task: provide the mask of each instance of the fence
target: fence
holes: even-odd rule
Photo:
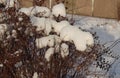
[[[120,6],[119,3],[120,5],[120,0],[59,0],[59,2],[62,1],[60,2],[64,1],[64,3],[68,9],[67,10],[68,13],[71,13],[81,15],[85,15],[98,17],[111,18],[119,19],[120,17],[120,12],[119,14],[120,10]],[[20,1],[22,5],[22,6],[27,7],[32,6],[32,1],[34,0],[20,0]],[[45,0],[45,4],[43,5],[48,6],[49,6],[49,2],[51,1],[53,6],[55,4],[56,4],[55,0]]]

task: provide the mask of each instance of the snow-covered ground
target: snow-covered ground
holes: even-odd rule
[[[93,17],[81,16],[74,15],[73,19],[75,20],[75,24],[74,25],[83,28],[81,29],[86,29],[92,32],[96,32],[99,37],[101,44],[111,45],[114,41],[118,40],[118,42],[120,42],[119,37],[120,39],[120,22],[114,19],[110,19],[98,18]],[[120,59],[118,59],[113,65],[108,74],[109,74],[110,78],[120,78]],[[119,52],[120,48],[120,43],[118,43],[112,50],[114,51],[113,55],[120,55],[120,50]],[[89,76],[88,78],[94,78],[93,76]],[[71,15],[69,15],[67,16],[71,18]],[[111,58],[107,58],[108,60],[110,59],[111,61]],[[99,68],[98,69],[99,71]]]

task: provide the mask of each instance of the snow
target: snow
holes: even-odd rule
[[[36,6],[27,8],[22,8],[18,11],[24,13],[29,16],[32,16],[36,14],[39,14],[39,16],[48,17],[50,16],[51,12],[50,11],[47,7],[39,6]]]
[[[4,34],[7,29],[7,25],[5,24],[0,24],[0,38],[1,38],[3,34]]]
[[[63,43],[61,45],[61,54],[62,58],[64,58],[69,55],[69,46],[67,44]]]
[[[17,36],[17,31],[16,30],[12,30],[12,37],[16,38]]]
[[[54,28],[54,32],[55,32],[59,35],[61,30],[65,27],[68,26],[70,26],[70,23],[68,21],[64,21],[58,22],[54,21],[56,22],[51,22],[53,23],[52,26]]]
[[[50,61],[50,57],[54,54],[54,48],[49,48],[45,53],[45,59],[49,62]]]
[[[18,11],[21,12],[29,16],[31,15],[31,12],[32,8],[22,8]]]
[[[0,67],[3,67],[5,65],[1,64],[0,63]]]
[[[31,20],[31,22],[33,26],[37,26],[37,27],[36,31],[40,31],[45,29],[45,18],[44,17],[40,18],[38,17],[32,16],[30,22]]]
[[[40,38],[37,38],[36,41],[36,46],[39,48],[43,48],[49,46],[50,47],[54,46],[54,37],[51,35],[48,36]]]
[[[17,7],[18,5],[18,4],[17,0],[6,0],[6,8],[11,7]]]
[[[38,76],[37,72],[34,72],[33,77],[31,78],[38,78]]]
[[[52,14],[57,17],[60,15],[61,16],[66,17],[66,11],[65,7],[63,3],[59,3],[59,4],[54,5],[52,9]]]
[[[97,36],[99,36],[100,43],[103,44],[108,44],[105,46],[107,46],[111,45],[114,41],[120,39],[120,22],[114,19],[110,19],[98,18],[93,17],[83,16],[74,15],[75,23],[74,25],[83,29],[84,29],[88,30],[92,32],[96,32]],[[120,76],[120,68],[119,70],[120,64],[120,59],[118,59],[112,66],[110,69],[110,72],[106,73],[108,74],[104,74],[105,72],[105,71],[97,67],[97,69],[95,66],[91,67],[91,69],[94,73],[95,71],[94,75],[97,72],[100,74],[96,76],[98,76],[102,78],[108,78],[108,76],[111,76],[111,78],[119,78]],[[111,49],[115,52],[111,54],[114,55],[120,55],[119,49],[120,45],[120,43],[118,44],[113,48]],[[107,62],[112,63],[114,60],[115,59],[107,56],[103,56],[105,57],[105,61],[109,61]],[[88,75],[88,78],[95,78],[95,76],[93,75]],[[71,17],[71,15],[68,15],[68,17]],[[101,75],[105,75],[103,76],[105,77],[101,77]]]
[[[51,13],[50,11],[47,7],[39,6],[35,6],[32,11],[32,12],[36,14],[39,13],[39,16],[49,17]]]
[[[92,34],[91,34],[88,32],[83,31],[77,27],[73,26],[69,26],[65,27],[61,30],[60,35],[61,39],[65,41],[71,41],[69,42],[73,41],[75,45],[77,50],[81,51],[85,51],[87,49],[87,45],[92,46],[94,44],[94,40]]]
[[[50,18],[46,18],[45,23],[45,27],[44,31],[46,35],[50,35],[49,34],[52,30],[52,26],[51,19]]]

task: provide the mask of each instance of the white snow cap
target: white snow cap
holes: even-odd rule
[[[39,48],[43,48],[49,46],[50,47],[54,46],[54,37],[51,35],[48,36],[40,38],[37,38],[36,41],[36,46]]]
[[[17,36],[17,31],[16,30],[12,30],[12,37],[16,38]]]
[[[22,12],[29,16],[31,15],[32,16],[39,13],[39,16],[48,17],[49,17],[51,13],[49,9],[47,7],[39,6],[35,6],[33,7],[26,8],[22,8],[18,11],[21,12]]]
[[[21,12],[29,16],[31,15],[32,8],[22,8],[18,11]]]
[[[55,54],[54,53],[54,48],[49,48],[45,53],[45,58],[49,63],[51,55]]]
[[[36,31],[40,31],[45,29],[45,18],[42,17],[42,18],[37,17],[33,16],[32,15],[30,20],[33,26],[37,26],[37,27]]]
[[[13,6],[17,7],[18,5],[18,1],[16,0],[6,0],[6,8],[11,7],[15,7]]]
[[[35,71],[32,78],[38,78],[38,73],[36,72]]]
[[[58,22],[54,21],[53,23],[52,21],[52,27],[53,27],[55,32],[59,35],[61,30],[65,27],[68,26],[70,26],[70,23],[68,21],[64,21]]]
[[[65,7],[63,3],[58,3],[60,4],[55,4],[57,5],[53,6],[52,10],[52,14],[56,16],[57,18],[60,14],[60,16],[66,17],[66,11]]]
[[[63,43],[61,45],[61,54],[62,58],[63,58],[69,55],[69,46],[67,44]]]
[[[1,64],[0,63],[0,67],[3,67],[5,65]]]
[[[7,25],[5,24],[0,24],[0,37],[4,34],[7,29]]]
[[[43,18],[45,17],[39,18],[40,17],[31,16],[31,20],[30,20],[33,26],[37,26],[37,27],[36,31],[40,31],[43,30],[46,35],[50,35],[49,34],[52,30],[52,26],[51,19],[49,18]]]
[[[46,35],[50,35],[49,34],[52,30],[52,26],[51,19],[50,18],[46,18],[45,23],[45,27],[44,31]]]
[[[77,50],[81,51],[85,51],[87,49],[87,45],[92,46],[94,45],[94,39],[92,35],[93,34],[88,33],[90,32],[85,32],[81,30],[77,27],[71,26],[66,26],[68,27],[65,27],[61,30],[60,34],[60,38],[65,41],[69,41],[72,42],[72,40],[75,45]]]

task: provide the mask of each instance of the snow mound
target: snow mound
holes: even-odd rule
[[[36,7],[23,8],[20,9],[19,12],[22,12],[29,16],[31,15],[32,16],[36,14],[40,15],[38,16],[49,17],[51,13],[49,9],[46,7],[40,6],[42,7],[38,6],[34,6]]]
[[[45,37],[39,38],[37,38],[36,41],[36,46],[39,48],[43,48],[49,46],[50,47],[54,46],[54,36],[50,35]]]
[[[54,5],[52,9],[52,14],[57,17],[60,15],[61,16],[66,17],[66,11],[65,7],[63,3],[59,3],[61,4]]]
[[[33,77],[31,78],[38,78],[38,76],[37,72],[34,72]]]
[[[61,45],[61,54],[62,58],[64,58],[69,55],[69,46],[67,44],[63,43]]]
[[[52,26],[54,29],[54,33],[55,31],[58,35],[62,29],[67,26],[70,26],[70,23],[68,21],[64,21],[58,22],[54,21],[56,22],[53,22]]]
[[[5,24],[0,24],[0,39],[2,37],[7,29],[7,25]]]
[[[71,26],[66,26],[68,27],[64,27],[61,31],[60,34],[60,38],[65,41],[69,41],[74,43],[75,45],[77,50],[81,51],[85,51],[87,48],[87,46],[93,46],[94,44],[94,39],[91,33],[87,32],[85,32],[81,30],[77,27]]]
[[[45,53],[45,58],[49,63],[51,55],[55,54],[54,53],[54,48],[49,48]]]
[[[17,7],[18,9],[19,4],[18,6],[18,1],[16,0],[6,0],[6,8],[13,7]]]
[[[51,19],[50,18],[46,18],[45,23],[45,27],[44,31],[46,35],[50,35],[49,34],[52,30],[52,26]]]
[[[40,18],[38,17],[32,16],[30,20],[33,26],[37,26],[37,27],[36,31],[40,31],[45,29],[45,18],[44,17]]]
[[[18,11],[21,12],[27,15],[28,16],[32,15],[31,14],[32,8],[22,8]]]

